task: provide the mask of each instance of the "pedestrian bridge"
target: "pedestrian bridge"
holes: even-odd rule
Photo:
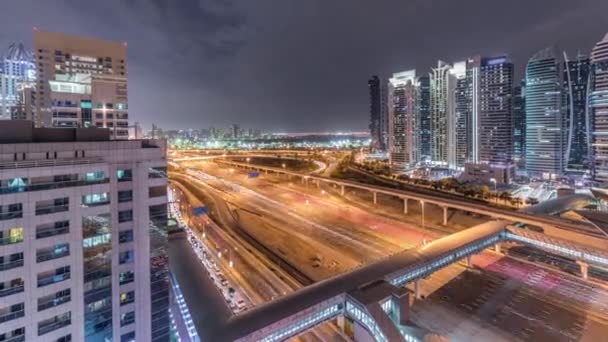
[[[217,315],[210,318],[209,312],[225,313],[226,309],[222,300],[201,300],[200,276],[190,275],[207,275],[198,262],[185,262],[182,254],[180,259],[170,258],[172,271],[176,274],[181,291],[186,299],[192,320],[202,341],[281,341],[302,333],[321,323],[337,317],[341,325],[352,324],[356,339],[382,341],[417,341],[418,337],[410,335],[405,325],[408,319],[410,293],[403,285],[414,283],[414,295],[418,296],[418,281],[444,267],[464,259],[470,262],[470,257],[490,247],[500,249],[500,244],[506,242],[516,242],[530,245],[578,260],[584,277],[589,264],[608,267],[608,254],[604,251],[562,241],[523,229],[510,227],[508,221],[491,221],[411,249],[390,256],[384,259],[301,289],[277,300],[259,306],[238,316]],[[225,308],[212,308],[219,303]],[[178,246],[173,244],[170,249]]]

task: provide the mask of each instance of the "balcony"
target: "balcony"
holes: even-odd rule
[[[10,245],[19,243],[23,242],[23,229],[21,228],[17,231],[15,231],[9,230],[9,236],[2,238],[0,238],[0,246]],[[15,229],[14,227],[13,230]]]
[[[39,287],[43,287],[49,285],[57,283],[70,279],[70,272],[60,274],[47,276],[38,278],[37,286]]]
[[[35,212],[36,215],[44,215],[63,212],[69,211],[69,205],[67,204],[62,204],[60,205],[55,205],[41,206],[37,206]]]
[[[36,238],[38,239],[50,237],[69,233],[69,221],[65,221],[58,224],[55,223],[50,225],[43,225],[36,228]]]
[[[103,163],[103,157],[93,157],[91,158],[85,158],[63,159],[52,159],[20,161],[14,162],[10,161],[6,161],[0,162],[0,170],[15,169],[30,168],[43,167],[66,166],[85,165],[92,164],[96,164]]]
[[[69,313],[61,316],[56,316],[49,320],[44,321],[38,324],[38,336],[40,336],[55,330],[62,328],[71,324],[71,317]]]
[[[36,259],[37,263],[43,262],[60,258],[67,256],[70,254],[69,244],[64,244],[62,245],[58,245],[48,249],[38,250],[36,254]]]
[[[0,323],[2,323],[13,320],[19,318],[24,317],[24,312],[23,307],[22,309],[15,311],[8,312],[6,313],[0,314]]]
[[[41,303],[39,299],[38,307],[38,311],[42,311],[50,308],[55,307],[68,302],[71,300],[71,295],[67,295],[55,298],[52,299],[47,301],[42,302]]]
[[[23,213],[20,209],[19,211],[14,211],[4,212],[0,213],[0,221],[5,220],[9,220],[13,219],[22,218],[23,217]]]
[[[15,285],[11,287],[0,290],[0,298],[23,292],[24,290],[24,285],[22,281],[20,284]]]
[[[21,267],[24,265],[24,261],[22,257],[21,259],[0,263],[0,271],[4,271],[19,267]]]

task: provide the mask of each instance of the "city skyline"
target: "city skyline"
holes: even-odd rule
[[[403,4],[399,2],[380,4],[348,3],[343,5],[297,4],[285,4],[269,7],[265,3],[253,5],[237,1],[201,8],[197,2],[182,2],[178,5],[165,2],[134,2],[127,6],[115,0],[89,6],[67,2],[57,5],[35,4],[41,10],[29,13],[33,1],[20,1],[10,5],[15,15],[3,19],[6,29],[0,35],[0,47],[5,50],[11,42],[22,42],[31,49],[31,31],[34,26],[46,30],[129,43],[130,69],[130,115],[147,128],[153,123],[168,128],[223,126],[237,121],[244,126],[277,131],[364,130],[368,124],[367,90],[363,84],[373,73],[387,77],[395,71],[414,69],[427,72],[437,59],[456,61],[475,55],[510,54],[515,66],[515,82],[522,78],[526,62],[534,52],[547,45],[557,45],[574,57],[579,50],[586,55],[605,32],[605,21],[600,17],[606,4],[589,1],[575,3],[555,2],[550,9],[538,4],[512,4],[496,23],[489,15],[491,6],[479,1],[449,6],[451,11],[441,11],[442,26],[424,29],[423,17],[431,15],[438,4]],[[408,37],[408,44],[388,44],[410,30],[424,30],[424,39]],[[88,10],[108,13],[112,25],[88,25],[101,19],[85,16]],[[304,17],[321,11],[328,14],[317,17],[319,29],[311,29]],[[477,12],[478,23],[462,23],[457,13]],[[355,19],[368,17],[374,22],[381,21],[381,25],[359,25]],[[506,30],[508,18],[518,15],[518,27]],[[410,20],[407,25],[393,25],[397,17]],[[167,19],[172,23],[161,29],[155,24]],[[474,25],[484,25],[484,31],[474,30]],[[278,25],[283,28],[283,33],[271,29]],[[256,87],[241,87],[254,81]],[[131,16],[139,25],[129,24]],[[198,17],[210,19],[200,24]],[[200,103],[193,104],[192,98],[200,99]],[[169,118],[180,117],[180,123]],[[202,31],[201,37],[192,37]],[[69,16],[75,20],[62,20]]]

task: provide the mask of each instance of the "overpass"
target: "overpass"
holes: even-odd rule
[[[458,210],[490,217],[494,219],[505,220],[540,227],[549,235],[564,236],[578,236],[578,242],[584,241],[592,247],[608,249],[608,242],[599,233],[595,234],[596,229],[590,226],[588,227],[583,224],[571,222],[548,215],[503,209],[482,204],[436,195],[432,195],[371,185],[345,180],[341,180],[296,172],[278,168],[260,166],[244,163],[239,163],[215,158],[216,162],[240,168],[251,169],[267,173],[281,174],[301,180],[305,184],[313,183],[319,186],[323,183],[339,187],[341,194],[345,194],[346,189],[358,189],[371,192],[373,196],[373,203],[377,205],[377,198],[378,194],[396,197],[402,199],[404,213],[408,212],[409,201],[419,202],[423,215],[425,205],[432,204],[443,209],[443,225],[447,225],[449,210]],[[580,199],[577,194],[576,202],[580,204]]]
[[[500,244],[508,242],[522,243],[567,256],[578,260],[584,278],[589,264],[608,267],[608,253],[604,250],[592,249],[552,238],[548,240],[544,235],[510,226],[506,221],[491,221],[396,254],[362,267],[301,289],[279,299],[257,307],[238,316],[229,316],[223,298],[212,298],[218,293],[217,289],[209,288],[211,282],[202,266],[187,243],[184,233],[173,234],[170,238],[170,264],[189,307],[189,314],[202,341],[281,341],[304,332],[323,322],[336,318],[342,327],[347,322],[352,322],[356,339],[382,341],[419,341],[418,337],[410,335],[406,326],[409,316],[409,291],[404,288],[405,284],[414,283],[413,295],[419,296],[418,281],[444,267],[462,260],[470,261],[471,256],[489,248],[500,250]]]

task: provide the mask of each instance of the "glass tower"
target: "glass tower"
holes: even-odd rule
[[[589,84],[590,70],[590,60],[585,56],[579,54],[575,60],[570,60],[564,51],[563,85],[564,83],[564,102],[566,114],[567,139],[565,160],[567,169],[574,170],[588,170],[590,161],[590,127],[587,112],[587,93]]]
[[[526,68],[525,108],[526,114],[526,170],[531,177],[541,177],[545,179],[553,178],[563,173],[565,160],[564,116],[562,110],[562,88],[559,67],[555,54],[551,48],[547,48],[536,53],[529,61]]]
[[[592,51],[591,59],[592,67],[592,82],[591,80],[592,91],[589,98],[589,104],[591,116],[591,120],[593,158],[593,177],[595,181],[602,183],[608,182],[608,34],[606,34],[602,41],[598,42]]]

